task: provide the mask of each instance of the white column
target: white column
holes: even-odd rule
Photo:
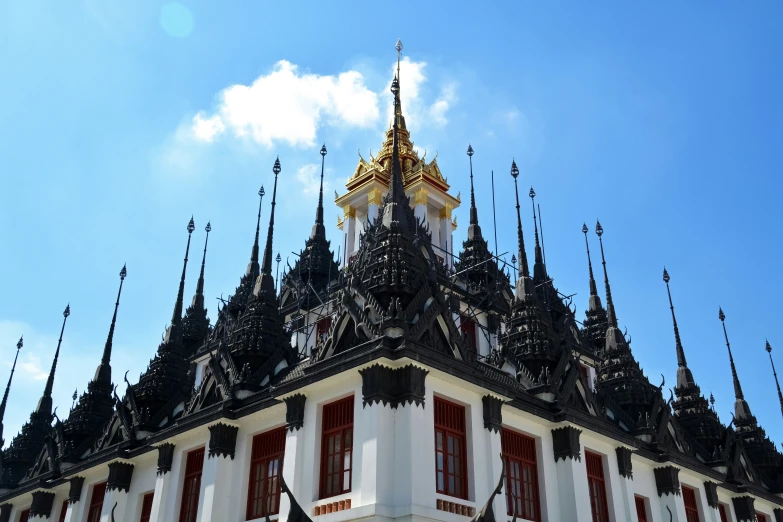
[[[497,485],[502,471],[503,463],[501,456],[502,450],[500,431],[502,424],[501,410],[503,401],[488,395],[482,398],[485,446],[485,459],[487,468],[486,472],[489,478],[483,498],[488,498]],[[506,500],[506,482],[505,480],[502,493],[496,496],[493,502],[493,509],[496,520],[504,520],[507,509]],[[477,509],[481,509],[481,503],[477,486],[476,496],[477,500]]]
[[[75,477],[69,480],[70,484],[69,499],[71,494],[74,490],[74,481],[82,481],[79,497],[76,501],[72,503],[69,500],[69,503],[64,522],[80,522],[83,518],[83,507],[86,503],[84,500],[89,488],[83,485],[84,477]]]
[[[432,508],[436,507],[435,497],[436,487],[434,445],[421,442],[434,439],[434,420],[432,416],[433,395],[431,389],[426,388],[424,406],[406,403],[398,405],[395,415],[394,434],[395,438],[394,487],[395,493],[394,506],[418,505]]]
[[[427,206],[428,192],[425,188],[420,188],[414,192],[413,196],[414,204],[414,213],[416,217],[421,223],[426,225],[428,223]]]
[[[656,485],[660,499],[660,503],[662,520],[673,522],[686,522],[686,516],[684,502],[681,495],[681,488],[678,477],[679,469],[673,466],[666,466],[654,469]]]
[[[234,457],[238,427],[220,422],[209,427],[210,433],[209,449],[206,453],[202,473],[199,505],[197,519],[202,522],[212,522],[220,520],[224,520],[232,505],[238,501],[239,495],[232,484]]]
[[[173,463],[174,444],[167,443],[158,447],[158,457],[157,474],[150,517],[150,522],[165,522],[165,512],[168,506],[170,485],[172,478],[171,470]]]
[[[612,496],[611,501],[614,503],[616,516],[617,520],[625,520],[629,522],[638,522],[638,516],[635,503],[634,487],[632,479],[631,454],[632,450],[624,447],[617,448],[614,456],[610,455],[608,459],[610,470],[608,474],[612,488]],[[616,467],[620,473],[616,474],[613,471]]]
[[[394,469],[394,439],[395,413],[390,404],[378,403],[365,405],[358,420],[363,424],[360,432],[364,434],[362,443],[361,498],[360,505],[379,504],[386,506],[393,506],[394,476],[387,471]]]
[[[447,252],[442,254],[446,260],[446,267],[449,268],[452,266],[452,260],[450,255],[451,251],[450,245],[451,231],[452,227],[451,222],[451,209],[450,205],[448,205],[440,210],[439,229],[440,229],[439,238],[439,246]]]
[[[115,522],[122,522],[126,520],[126,508],[128,496],[128,492],[120,489],[113,489],[109,492],[108,487],[105,495],[100,518],[100,522],[112,522],[112,511],[114,508],[114,513],[113,517]]]
[[[356,209],[347,204],[344,208],[344,216],[343,229],[345,237],[345,256],[346,264],[350,261],[350,255],[355,251],[356,221]]]
[[[380,189],[371,189],[368,193],[368,223],[372,224],[378,215],[378,210],[382,202],[382,195]]]
[[[295,498],[308,498],[308,496],[302,496],[300,489],[303,475],[303,458],[305,450],[305,433],[303,429],[306,397],[300,393],[284,399],[287,410],[286,417],[288,422],[287,424],[286,439],[282,474],[285,481]],[[279,508],[279,520],[287,520],[291,507],[288,495],[281,493]],[[318,474],[318,466],[311,471]]]
[[[571,426],[566,426],[552,430],[554,455],[556,460],[555,466],[558,480],[558,492],[561,520],[576,522],[592,522],[592,515],[589,508],[590,500],[585,462],[581,457],[579,439],[581,431]]]

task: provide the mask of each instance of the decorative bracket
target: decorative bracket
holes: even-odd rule
[[[707,500],[709,506],[713,508],[719,508],[719,503],[717,491],[717,483],[709,481],[705,481],[704,484],[705,492]]]
[[[618,463],[618,468],[620,475],[628,479],[633,479],[632,460],[631,458],[632,454],[632,450],[628,448],[620,446],[616,448],[616,452]]]
[[[70,484],[68,496],[68,500],[69,504],[73,504],[79,502],[84,482],[84,477],[76,476],[77,477],[72,477],[69,481]]]
[[[238,431],[238,427],[222,423],[218,423],[209,427],[210,436],[208,458],[211,458],[216,456],[229,457],[233,460],[235,452]]]
[[[733,504],[736,517],[738,522],[755,521],[756,519],[756,515],[754,503],[755,499],[750,496],[744,496],[740,497],[736,497],[732,499]]]
[[[423,407],[425,398],[425,379],[428,372],[411,364],[397,369],[376,364],[358,371],[362,377],[363,407],[381,402],[385,405],[389,405],[394,409],[401,405],[412,404]]]
[[[175,448],[174,444],[167,443],[158,446],[157,475],[159,476],[164,475],[171,471],[173,461],[174,449]]]
[[[108,465],[109,469],[109,473],[106,487],[107,491],[118,490],[128,493],[134,469],[134,464],[123,462],[113,462]]]
[[[552,430],[553,444],[553,451],[556,463],[561,457],[563,460],[574,459],[581,461],[581,448],[579,438],[582,431],[572,426],[566,426]]]
[[[12,508],[12,504],[8,503],[3,503],[5,504],[0,505],[0,522],[10,522],[10,517]]]
[[[52,510],[55,494],[52,492],[37,491],[32,493],[32,500],[29,515],[31,517],[36,517],[49,518]]]
[[[666,467],[655,468],[654,473],[659,497],[670,494],[680,496],[681,492],[680,488],[679,475],[680,469],[673,466],[664,466]]]
[[[297,394],[283,399],[286,406],[286,426],[288,430],[292,432],[300,429],[303,427],[306,396],[302,394]]]
[[[486,395],[482,397],[483,409],[483,417],[485,429],[498,433],[502,426],[502,410],[503,401],[490,395]]]

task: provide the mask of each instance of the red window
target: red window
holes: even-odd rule
[[[721,521],[722,522],[729,522],[726,510],[726,508],[725,504],[719,504],[719,513]]]
[[[199,502],[201,478],[205,452],[204,448],[199,448],[188,453],[186,459],[185,474],[183,484],[182,499],[179,522],[196,522],[197,512]]]
[[[686,514],[686,522],[701,522],[699,517],[695,490],[683,485],[682,488],[682,492]]]
[[[354,410],[354,398],[352,396],[324,406],[323,411],[320,490],[320,499],[326,498],[351,491],[352,465],[352,449]]]
[[[68,500],[64,500],[62,504],[62,505],[58,522],[64,522],[67,512],[68,504]]]
[[[324,317],[319,320],[316,324],[316,347],[320,347],[326,340],[329,333],[331,327],[332,321],[331,317]]]
[[[605,482],[602,457],[597,454],[585,451],[586,463],[591,506],[593,522],[609,522]]]
[[[501,435],[501,446],[506,465],[506,489],[507,511],[508,515],[516,515],[517,517],[538,522],[540,517],[536,453],[535,443],[534,439],[510,430],[503,429]]]
[[[767,520],[766,516],[764,514],[757,512],[756,513],[757,522],[766,522]]]
[[[477,351],[476,340],[476,323],[471,319],[463,315],[460,320],[460,328],[463,335],[467,343],[468,350],[475,353]]]
[[[638,520],[638,522],[648,522],[647,515],[646,507],[644,498],[639,496],[635,496],[635,501],[636,509]]]
[[[106,489],[106,481],[93,486],[91,497],[88,509],[88,513],[87,522],[100,522],[101,515]]]
[[[19,520],[19,522],[28,522],[29,519],[30,509],[28,509],[23,511],[22,510]]]
[[[149,522],[151,517],[152,507],[154,496],[154,492],[151,492],[144,495],[142,499],[142,504],[140,520],[139,522]]]
[[[466,433],[465,407],[435,397],[434,402],[435,443],[436,455],[436,484],[437,492],[467,500]]]
[[[251,464],[246,519],[250,520],[279,513],[280,486],[278,478],[282,472],[282,462],[285,449],[286,431],[284,427],[257,435],[253,438],[251,458]]]

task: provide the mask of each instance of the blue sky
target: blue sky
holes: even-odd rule
[[[250,256],[259,184],[271,195],[273,158],[282,160],[275,247],[286,258],[302,247],[315,215],[318,148],[327,143],[327,195],[340,191],[362,155],[379,148],[390,110],[388,91],[398,37],[405,44],[402,77],[403,107],[416,145],[435,157],[455,191],[468,194],[467,144],[473,144],[480,221],[487,236],[492,233],[489,171],[495,171],[499,250],[513,252],[515,216],[509,165],[515,157],[524,189],[533,184],[543,211],[549,272],[564,293],[574,294],[580,318],[587,305],[587,271],[581,225],[601,219],[619,322],[632,335],[634,353],[653,382],[674,386],[676,357],[662,269],[666,264],[688,362],[705,395],[713,391],[721,418],[728,423],[733,400],[728,359],[717,311],[723,305],[738,371],[750,406],[774,441],[783,441],[783,426],[764,342],[768,337],[779,369],[783,370],[779,298],[783,290],[780,263],[783,223],[779,209],[783,131],[783,37],[776,24],[783,14],[780,2],[753,2],[753,9],[728,2],[693,2],[649,5],[509,2],[482,9],[475,4],[406,2],[326,4],[322,2],[184,2],[84,0],[63,5],[39,0],[11,0],[0,5],[0,296],[0,383],[5,384],[19,334],[26,338],[5,421],[8,443],[41,397],[66,302],[72,304],[54,391],[61,418],[69,409],[74,388],[83,389],[97,366],[108,329],[122,263],[129,265],[115,337],[113,376],[118,383],[127,369],[133,382],[153,355],[173,309],[189,217],[197,221],[185,295],[194,293],[205,222],[212,221],[206,274],[207,303],[214,318],[217,296],[231,294]],[[327,233],[337,247],[336,210],[327,196]],[[455,210],[461,224],[454,243],[464,240],[468,208]],[[268,221],[269,195],[264,203],[263,222]],[[524,205],[528,239],[530,213]]]

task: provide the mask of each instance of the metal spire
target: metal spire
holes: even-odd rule
[[[192,301],[192,306],[203,309],[204,305],[204,283],[205,261],[206,257],[209,233],[211,232],[211,224],[209,221],[205,228],[206,234],[202,260],[199,278],[197,284],[197,289]]]
[[[256,284],[255,294],[259,295],[259,290],[267,292],[271,295],[274,295],[275,289],[275,283],[272,277],[272,266],[273,254],[272,250],[273,244],[274,222],[274,215],[276,203],[276,191],[278,176],[281,171],[281,165],[278,157],[276,159],[272,169],[275,176],[273,191],[273,197],[271,205],[270,218],[261,272],[259,277],[261,285]]]
[[[524,241],[520,210],[517,180],[520,172],[513,158],[510,172],[514,180],[515,185],[516,207],[518,226],[518,251],[519,255],[518,259],[519,265],[520,279],[529,279],[530,276]]]
[[[670,278],[669,273],[664,266],[663,275],[663,279],[666,285],[672,318],[676,345],[676,349],[678,365],[680,367],[687,367],[687,364],[682,344],[674,310],[669,284]]]
[[[399,38],[396,43],[395,47],[397,51],[397,70],[396,79],[398,83],[398,94],[399,92],[400,70],[400,64],[401,52],[403,48],[402,42]],[[396,100],[395,107],[395,121],[397,125],[404,128],[405,126],[404,121],[402,117],[401,104],[398,99]],[[395,98],[397,97],[395,94]]]
[[[19,352],[23,346],[23,337],[20,338],[17,344],[17,350],[9,378],[2,400],[0,403],[0,447],[4,446],[4,441],[2,437],[3,427],[3,420],[12,381],[19,353]]]
[[[739,419],[743,419],[750,416],[750,409],[744,397],[738,377],[725,325],[725,315],[721,307],[719,310],[719,318],[722,324],[726,345],[728,350],[732,375],[735,394],[735,417]]]
[[[537,281],[547,280],[546,269],[544,265],[542,251],[539,239],[538,225],[537,221],[535,199],[536,194],[533,188],[531,186],[529,193],[533,209],[535,240],[535,254],[534,277]]]
[[[187,227],[188,237],[182,272],[176,301],[170,325],[165,334],[164,342],[177,341],[181,340],[182,330],[182,317],[185,279],[188,260],[188,256],[192,233],[196,227],[192,216]]]
[[[766,342],[766,351],[768,352],[773,372],[773,375],[776,383],[779,400],[781,408],[781,412],[783,415],[783,393],[781,393],[781,390],[771,354],[772,348],[768,340]],[[9,386],[10,384],[10,378],[9,380]],[[7,390],[6,393],[7,396]]]
[[[587,234],[589,230],[585,223],[583,223],[582,231],[585,237],[586,248],[588,260],[589,276],[590,298],[590,311],[594,310],[593,305],[594,297],[597,302],[600,309],[600,298],[597,292],[597,286],[595,281],[594,276],[589,247],[589,243]]]
[[[94,377],[94,381],[103,383],[109,385],[111,384],[111,369],[110,364],[113,342],[113,337],[116,323],[117,315],[123,283],[127,275],[126,265],[124,265],[119,274],[121,280],[109,331],[105,345],[100,365],[99,365]]]
[[[262,185],[258,192],[259,198],[259,203],[257,221],[254,244],[251,253],[251,258],[246,271],[246,275],[255,277],[260,273],[259,262],[259,240],[260,226],[261,208],[263,199],[265,192],[263,185]]]
[[[315,223],[313,226],[311,233],[311,238],[315,239],[316,238],[325,240],[324,214],[323,205],[323,191],[324,169],[325,157],[327,153],[327,150],[324,144],[320,150],[320,153],[322,157],[322,164],[320,182],[319,198]]]
[[[39,401],[36,412],[42,414],[51,415],[52,409],[52,398],[51,398],[55,374],[65,326],[67,319],[70,314],[70,307],[68,303],[63,313],[63,321],[57,347],[43,395]]]
[[[478,225],[477,208],[476,210],[474,191],[473,177],[472,164],[472,158],[474,151],[469,143],[467,151],[467,155],[469,156],[470,168],[470,178],[471,196],[470,219],[470,225]]]
[[[602,241],[603,229],[599,220],[597,222],[595,231],[599,239],[603,269],[605,280],[605,286],[607,305],[607,311],[609,327],[617,329],[618,327],[618,323],[613,302],[606,264]]]
[[[393,139],[392,160],[389,192],[385,199],[383,211],[383,226],[389,228],[392,223],[396,223],[398,227],[405,229],[408,227],[408,216],[405,215],[405,210],[408,206],[407,198],[405,195],[402,177],[402,171],[399,153],[399,129],[398,118],[395,118],[393,126]],[[400,100],[399,95],[400,91],[398,78],[394,77],[391,87],[391,91],[394,96],[395,112],[399,112]]]

